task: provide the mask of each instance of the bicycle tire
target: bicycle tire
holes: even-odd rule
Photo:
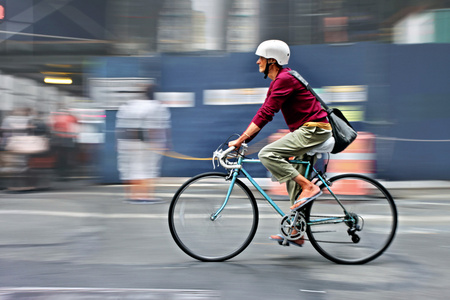
[[[306,209],[306,217],[308,225],[306,232],[313,247],[324,257],[336,263],[343,264],[363,264],[371,261],[383,254],[393,241],[397,229],[398,217],[395,203],[390,193],[376,180],[360,174],[342,174],[329,179],[331,189],[349,213],[353,214],[353,219],[358,220],[358,225],[351,221],[335,223],[331,220],[326,222],[326,219],[344,215],[343,210],[336,200],[332,196],[325,186],[321,186],[324,194],[312,202]],[[362,225],[361,231],[348,229],[355,228]]]
[[[190,256],[201,261],[215,262],[227,260],[234,257],[243,251],[251,242],[255,235],[258,226],[259,218],[258,208],[253,194],[243,182],[237,178],[228,202],[216,220],[211,220],[211,215],[215,213],[222,205],[230,185],[228,174],[220,173],[203,173],[188,180],[178,189],[171,202],[168,215],[169,226],[172,237],[181,250]]]

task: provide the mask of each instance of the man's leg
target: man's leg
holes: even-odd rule
[[[286,182],[286,187],[291,203],[292,206],[297,198],[298,200],[302,189],[300,185],[293,180],[291,179]],[[306,170],[307,166],[304,164],[293,164],[292,166],[297,170],[299,174],[305,175]],[[312,162],[313,166],[316,163],[317,159],[315,156]],[[296,160],[300,160],[304,158],[303,157],[295,157]]]
[[[291,206],[291,210],[293,210],[301,206],[305,203],[312,200],[316,197],[321,194],[321,189],[310,181],[300,174],[294,178],[293,179],[297,184],[301,186],[302,191],[299,197],[299,200],[295,201],[293,206]]]
[[[286,160],[290,157],[301,157],[313,147],[323,142],[331,136],[331,131],[322,129],[315,127],[309,127],[303,126],[297,130],[266,146],[261,150],[258,156],[263,164],[279,182],[288,182],[288,188],[291,201],[294,201],[302,185],[305,187],[305,192],[302,196],[307,196],[315,191],[315,189],[309,181],[301,175],[302,169],[300,171]],[[296,187],[289,181],[293,180],[300,186]]]

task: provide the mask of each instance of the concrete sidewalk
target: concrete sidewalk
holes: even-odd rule
[[[450,181],[438,180],[432,181],[428,180],[418,181],[389,181],[378,179],[381,184],[386,187],[391,194],[396,198],[425,197],[430,194],[435,195],[443,195],[441,196],[449,195],[450,199]],[[190,178],[184,177],[163,177],[158,179],[158,184],[162,186],[167,185],[176,186],[180,186]],[[264,190],[269,190],[273,184],[278,184],[272,182],[270,178],[254,178]],[[247,182],[250,187],[252,185]],[[243,180],[245,183],[246,179]]]
[[[387,188],[394,198],[398,199],[405,198],[424,198],[443,199],[448,195],[450,199],[450,181],[393,181],[377,180]],[[64,191],[78,189],[81,187],[89,187],[89,190],[95,193],[96,187],[103,189],[110,188],[118,191],[122,191],[121,183],[113,184],[102,184],[92,178],[90,179],[76,180],[60,182],[53,182],[52,187],[48,190],[61,192]],[[157,179],[157,193],[163,193],[165,197],[174,194],[177,189],[190,178],[186,177],[162,177]],[[265,191],[268,191],[279,183],[272,182],[270,178],[254,178]],[[256,195],[257,191],[251,185],[246,178],[239,178],[246,183]],[[284,198],[284,196],[274,197],[278,200]],[[167,192],[163,192],[166,188]]]

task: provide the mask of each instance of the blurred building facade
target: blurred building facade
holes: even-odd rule
[[[0,53],[42,54],[46,52],[87,54],[145,54],[159,52],[185,52],[211,50],[228,51],[250,51],[262,40],[276,38],[281,39],[292,45],[369,41],[379,41],[392,42],[394,37],[393,29],[398,21],[414,12],[450,8],[450,0],[249,0],[135,0],[131,1],[109,0],[25,0],[19,1],[1,0],[0,5],[4,6],[4,17],[0,21]]]
[[[0,5],[4,6],[4,17],[0,21],[0,55],[5,56],[21,56],[20,62],[28,66],[34,65],[38,57],[47,60],[46,55],[71,55],[78,65],[81,57],[96,55],[145,55],[157,53],[178,53],[211,51],[230,52],[251,52],[264,39],[281,39],[292,45],[304,45],[328,43],[348,43],[364,41],[395,42],[402,24],[420,24],[411,15],[450,7],[450,0],[252,0],[135,0],[131,1],[111,0],[23,0],[19,1],[1,0]],[[448,17],[444,18],[440,12],[436,19],[436,28],[445,28]],[[2,64],[2,70],[9,74],[17,72],[17,67],[9,68],[8,64]]]
[[[70,103],[91,103],[85,70],[90,68],[91,57],[114,56],[158,55],[162,53],[203,55],[207,53],[252,52],[263,39],[282,39],[290,45],[333,44],[345,44],[363,41],[371,41],[389,43],[449,43],[450,0],[235,0],[135,0],[131,1],[111,0],[20,0],[0,0],[3,16],[0,20],[0,86],[3,92],[0,96],[0,112],[10,110],[17,106],[31,105],[37,110],[51,111],[57,102]],[[71,84],[59,85],[44,83],[45,79],[50,76],[70,79]]]
[[[254,72],[230,79],[235,69],[231,69],[230,59],[241,66],[254,59],[253,52],[260,41],[268,39],[283,39],[302,55],[293,55],[292,66],[297,69],[305,60],[314,67],[314,72],[320,72],[321,84],[331,86],[366,85],[373,111],[393,111],[391,105],[400,99],[409,105],[411,97],[417,97],[417,107],[422,107],[421,90],[412,95],[397,87],[404,87],[405,75],[417,74],[416,82],[421,82],[421,73],[416,71],[431,65],[440,66],[440,62],[434,60],[429,65],[402,53],[403,49],[385,46],[392,43],[448,43],[450,0],[162,0],[135,0],[131,1],[111,0],[0,0],[5,15],[0,20],[0,119],[17,107],[30,107],[40,112],[49,113],[62,104],[73,109],[85,118],[84,124],[89,124],[95,137],[85,143],[100,143],[102,139],[96,135],[102,127],[106,114],[90,109],[115,107],[132,92],[126,85],[142,78],[156,78],[160,72],[165,75],[164,92],[173,92],[173,102],[178,104],[179,118],[187,118],[183,110],[195,107],[194,119],[181,124],[191,124],[199,120],[196,114],[202,112],[205,117],[211,113],[201,101],[205,90],[216,89],[230,89],[234,92],[251,87],[260,87],[268,82],[256,82]],[[445,53],[446,47],[411,49],[433,60],[435,52]],[[95,77],[98,86],[106,90],[97,102],[90,90],[91,78]],[[43,83],[47,77],[70,79],[71,84],[63,85]],[[387,129],[397,116],[392,116],[393,121],[380,113],[376,122]],[[433,99],[439,108],[448,95],[443,92]],[[357,78],[336,73],[333,68],[357,74]],[[391,67],[392,63],[407,56],[411,61],[406,60]],[[435,80],[429,83],[435,84],[438,91],[444,85]],[[439,120],[446,126],[447,119],[444,115]],[[182,132],[179,137],[190,137],[189,133]],[[214,63],[222,67],[203,67]],[[198,65],[203,66],[202,73],[195,69]],[[93,110],[95,117],[86,115]],[[331,44],[345,47],[326,47]],[[331,62],[339,64],[335,67],[331,67]],[[209,81],[214,83],[213,87],[207,85]],[[406,134],[402,129],[397,135]],[[388,144],[389,151],[395,147]],[[310,52],[309,58],[303,51]],[[182,141],[185,146],[190,141]],[[401,167],[410,163],[405,161]],[[91,76],[91,70],[97,71]]]
[[[111,0],[111,10],[108,18],[120,31],[115,31],[114,36],[120,41],[129,39],[135,35],[135,40],[142,40],[141,46],[134,50],[139,53],[143,51],[156,52],[186,52],[211,50],[233,52],[253,51],[260,41],[268,39],[281,39],[292,45],[300,45],[330,43],[343,43],[365,41],[374,41],[391,42],[395,39],[393,30],[396,22],[413,11],[446,8],[450,7],[450,0],[433,0],[429,1],[413,0],[392,1],[384,0],[219,0],[206,1],[202,0],[171,0],[159,1],[157,5],[152,1],[136,0],[131,3],[115,0]],[[133,7],[139,12],[135,15],[125,16],[116,13],[122,10],[129,11]]]

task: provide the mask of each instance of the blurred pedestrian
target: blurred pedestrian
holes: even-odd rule
[[[23,184],[16,179],[21,179],[21,175],[27,170],[27,155],[19,151],[29,146],[23,143],[17,142],[17,138],[18,138],[28,135],[29,121],[28,109],[24,108],[16,108],[7,115],[3,120],[1,126],[2,136],[1,141],[2,149],[6,151],[2,153],[2,172],[7,182],[6,187],[10,190],[17,190],[22,189]]]
[[[10,113],[3,121],[1,126],[2,130],[2,149],[7,150],[2,155],[2,172],[7,181],[7,189],[13,191],[25,191],[35,189],[28,184],[29,172],[28,160],[30,155],[36,153],[43,151],[48,147],[48,143],[44,140],[35,137],[31,129],[31,125],[30,121],[32,118],[31,114],[32,110],[28,108],[17,108]]]
[[[30,109],[26,108],[16,108],[9,114],[5,117],[2,123],[2,129],[3,137],[5,140],[9,137],[14,136],[23,136],[28,134],[29,124],[30,118]]]
[[[163,153],[167,147],[168,133],[170,126],[170,111],[159,101],[154,99],[154,85],[147,88],[140,96],[141,98],[130,100],[119,108],[117,115],[117,123],[116,123],[118,142],[118,167],[121,179],[124,183],[128,202],[133,203],[155,203],[163,201],[155,196],[155,181],[160,175],[161,162]]]
[[[265,125],[272,120],[275,114],[281,110],[290,132],[278,140],[264,147],[258,155],[263,164],[279,182],[288,182],[287,186],[292,206],[291,210],[295,211],[300,209],[306,204],[315,199],[322,193],[319,187],[308,180],[291,164],[286,160],[290,157],[301,157],[313,147],[324,142],[332,136],[331,129],[326,113],[317,99],[295,78],[289,73],[290,68],[282,67],[288,63],[290,56],[290,50],[287,44],[279,40],[269,40],[259,44],[255,54],[260,57],[257,61],[260,73],[264,73],[265,78],[269,77],[272,81],[264,103],[253,118],[249,126],[238,139],[231,141],[228,145],[239,148],[244,141],[248,142],[253,139]],[[283,236],[271,236],[272,240],[283,241]],[[300,246],[305,242],[302,238],[294,242]],[[301,188],[300,196],[298,194]]]
[[[51,186],[52,172],[54,168],[55,159],[50,150],[50,129],[48,116],[47,116],[42,112],[37,112],[30,118],[29,125],[30,129],[29,130],[30,134],[39,139],[46,142],[47,146],[40,151],[32,154],[29,156],[28,163],[29,171],[28,182],[37,189],[46,189]]]
[[[54,152],[56,161],[55,164],[55,168],[56,174],[60,180],[67,180],[75,165],[76,157],[77,153],[76,148],[77,144],[76,143],[78,135],[79,127],[78,119],[66,109],[61,108],[57,112],[53,112],[50,119],[51,127],[51,141],[52,151]]]

